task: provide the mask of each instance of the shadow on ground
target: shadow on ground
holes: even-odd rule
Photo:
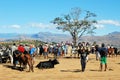
[[[68,69],[66,70],[59,70],[62,72],[83,72],[79,69]]]
[[[23,71],[24,68],[21,68],[17,66],[18,67],[14,67],[11,65],[3,65],[4,67],[9,68],[14,70]]]

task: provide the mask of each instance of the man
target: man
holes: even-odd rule
[[[87,48],[86,50],[86,47],[82,47],[81,51],[79,51],[80,56],[81,55],[80,59],[82,60],[80,61],[81,63],[82,72],[84,72],[86,67],[87,57],[89,53]]]
[[[18,47],[18,51],[21,51],[19,52],[24,53],[25,49],[23,44],[20,44]]]
[[[11,60],[11,64],[13,64],[13,53],[16,49],[17,50],[16,44],[14,42],[13,45],[11,47],[11,51],[12,51],[10,56]]]
[[[32,58],[32,64],[34,65],[35,64],[35,60],[36,50],[35,46],[32,44],[30,47],[30,54]]]
[[[24,54],[25,49],[23,45],[24,44],[20,44],[17,48],[17,50],[13,51],[13,67],[15,70],[16,66],[17,62],[18,64],[18,59],[20,58],[18,58],[23,52]]]
[[[107,52],[108,52],[106,47],[105,49],[105,44],[103,42],[101,46],[99,53],[100,51],[100,58],[101,56],[100,63],[100,68],[102,72],[103,68],[103,64],[105,64],[105,68],[104,71],[106,71],[107,67]]]
[[[46,43],[44,47],[43,50],[44,48],[44,54],[43,52],[44,59],[47,59],[48,57],[48,45]]]
[[[40,57],[41,57],[44,51],[43,46],[41,44],[39,47],[39,51]]]
[[[99,49],[99,45],[96,45],[95,48],[96,59],[97,61],[100,60],[100,56]]]

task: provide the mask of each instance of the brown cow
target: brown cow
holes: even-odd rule
[[[32,58],[28,52],[26,51],[23,53],[19,53],[18,55],[18,50],[17,50],[13,53],[17,53],[16,56],[18,59],[17,60],[19,61],[20,65],[20,70],[22,71],[23,70],[22,65],[22,63],[25,69],[27,65],[28,63],[29,69],[29,73],[30,71],[34,72],[33,68],[32,59]]]
[[[108,53],[109,57],[112,56],[113,58],[114,52],[114,48],[110,47],[109,49],[108,47]]]

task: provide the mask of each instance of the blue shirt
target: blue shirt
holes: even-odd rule
[[[30,51],[31,56],[36,50],[35,48],[31,48]]]

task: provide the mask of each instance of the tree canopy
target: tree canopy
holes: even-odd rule
[[[97,28],[93,25],[97,23],[98,22],[91,17],[95,17],[97,16],[93,13],[89,11],[83,11],[79,8],[72,8],[70,12],[70,13],[64,15],[59,17],[54,18],[54,21],[53,19],[52,23],[57,25],[57,29],[62,30],[65,32],[66,31],[70,33],[72,37],[74,45],[76,45],[78,40],[79,39],[85,34],[93,34],[95,29]]]

